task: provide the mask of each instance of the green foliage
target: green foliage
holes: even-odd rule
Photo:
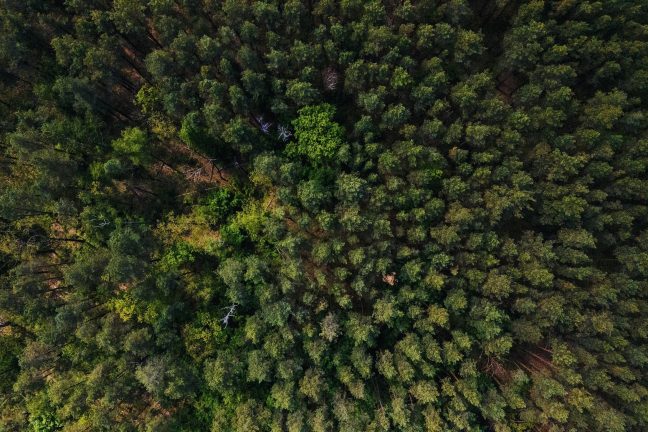
[[[0,430],[5,431],[483,431],[648,431],[648,301],[648,120],[648,5],[638,1],[283,1],[4,1],[0,10],[0,379]]]
[[[61,430],[63,426],[53,413],[48,413],[32,417],[30,420],[31,431],[36,432],[53,432],[59,430]]]
[[[150,156],[149,151],[151,150],[147,148],[148,142],[148,138],[146,132],[141,129],[135,127],[123,130],[120,138],[112,142],[112,146],[116,153],[128,157],[133,163],[137,165],[146,163]],[[111,168],[105,169],[108,171]]]
[[[289,143],[286,149],[287,156],[304,156],[314,164],[322,164],[331,161],[336,155],[343,142],[344,130],[342,126],[334,122],[335,108],[329,104],[322,104],[314,106],[307,106],[299,110],[299,116],[292,122],[295,129],[294,135],[297,141]]]
[[[214,151],[214,141],[207,130],[202,124],[201,118],[199,112],[191,112],[184,117],[178,134],[185,144],[197,151],[202,152],[208,155],[212,155]]]
[[[240,209],[242,205],[241,197],[231,190],[224,188],[219,188],[208,196],[205,200],[204,204],[198,209],[210,223],[216,225],[222,223],[236,211]]]

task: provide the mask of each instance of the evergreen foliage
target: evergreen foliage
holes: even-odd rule
[[[0,431],[258,431],[287,432],[364,431],[648,431],[648,3],[638,0],[403,0],[285,0],[125,0],[56,2],[0,0]]]

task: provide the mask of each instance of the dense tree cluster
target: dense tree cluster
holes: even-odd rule
[[[648,431],[648,3],[635,0],[286,0],[0,0],[0,431],[313,431],[613,431]]]

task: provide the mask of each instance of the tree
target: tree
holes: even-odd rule
[[[646,105],[648,5],[635,1],[313,1],[118,0],[111,2],[4,1],[0,10],[0,353],[0,430],[311,431],[578,430],[648,430],[646,377],[648,241]]]
[[[145,164],[150,156],[147,150],[148,138],[145,131],[138,128],[130,128],[123,131],[120,139],[113,141],[112,146],[116,153],[126,156],[136,165]]]
[[[333,121],[335,110],[333,106],[328,104],[322,104],[322,105],[310,106],[305,107],[299,110],[299,117],[292,122],[295,129],[294,135],[297,141],[287,144],[286,151],[288,156],[303,156],[315,164],[320,164],[332,160],[343,143],[343,136],[344,132],[343,127]]]

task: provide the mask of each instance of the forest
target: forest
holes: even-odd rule
[[[0,0],[0,432],[447,432],[640,432],[648,430],[648,2],[644,0]]]

